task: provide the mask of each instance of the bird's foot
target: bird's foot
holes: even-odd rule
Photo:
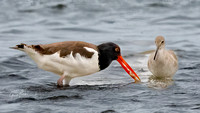
[[[65,77],[66,76],[61,76],[57,81],[57,86],[61,87],[64,86],[63,81]]]

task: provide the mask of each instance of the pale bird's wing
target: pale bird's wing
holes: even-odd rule
[[[178,60],[178,59],[175,53],[173,52],[175,51],[169,50],[168,51],[174,58],[174,59]]]

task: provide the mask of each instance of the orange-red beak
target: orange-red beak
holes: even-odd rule
[[[140,79],[136,73],[134,71],[122,57],[121,55],[117,57],[119,58],[116,60],[120,63],[123,68],[135,81],[136,83],[136,81],[140,81]]]

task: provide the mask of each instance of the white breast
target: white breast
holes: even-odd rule
[[[37,63],[38,67],[44,70],[52,72],[57,74],[61,76],[63,75],[67,76],[71,78],[87,75],[97,72],[101,69],[99,67],[98,52],[92,48],[84,47],[87,51],[92,52],[94,53],[92,57],[91,58],[87,58],[83,56],[81,56],[78,52],[74,57],[73,54],[72,55],[73,51],[70,54],[63,58],[61,57],[60,56],[59,52],[57,52],[51,55],[41,55],[37,52],[30,48],[26,48],[26,50],[25,52]]]

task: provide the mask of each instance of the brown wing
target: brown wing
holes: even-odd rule
[[[60,53],[60,57],[64,57],[68,55],[72,52],[73,52],[73,56],[77,53],[78,53],[82,56],[85,56],[87,58],[91,58],[94,53],[92,52],[87,51],[84,47],[86,47],[93,48],[93,49],[98,51],[97,46],[89,43],[78,41],[66,41],[64,42],[59,42],[50,44],[40,45],[32,45],[31,47],[41,54],[44,55],[50,55],[55,53],[59,51]]]

